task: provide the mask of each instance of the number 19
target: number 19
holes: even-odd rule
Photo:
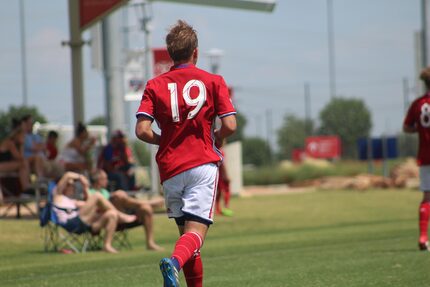
[[[188,106],[194,106],[195,108],[188,113],[187,119],[193,119],[197,114],[200,110],[204,104],[206,100],[206,88],[203,82],[198,80],[189,80],[183,88],[182,95],[185,102]],[[180,122],[180,118],[178,102],[178,98],[177,83],[168,83],[168,88],[170,92],[171,107],[172,117],[173,122]],[[192,99],[190,95],[190,91],[192,87],[196,87],[199,89],[199,93],[196,98]]]

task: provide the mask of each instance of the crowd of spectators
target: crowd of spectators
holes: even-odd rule
[[[34,121],[31,115],[27,115],[19,119],[14,119],[8,136],[0,142],[0,174],[13,173],[18,175],[17,188],[23,193],[34,193],[36,185],[53,181],[57,183],[57,193],[54,193],[55,202],[60,206],[65,204],[64,208],[70,208],[71,202],[76,209],[76,218],[68,216],[62,219],[71,228],[85,228],[98,231],[103,229],[110,235],[105,238],[104,250],[108,252],[117,252],[111,247],[112,231],[117,224],[134,218],[140,222],[144,228],[147,250],[163,250],[155,242],[153,232],[153,208],[163,207],[165,200],[143,200],[134,198],[127,192],[139,189],[135,183],[133,156],[124,133],[120,131],[114,132],[109,143],[100,149],[98,156],[94,156],[97,139],[90,135],[85,125],[79,123],[75,130],[74,137],[62,148],[58,147],[59,134],[52,130],[44,137],[33,132]],[[84,202],[73,198],[74,192],[68,188],[68,183],[76,179],[80,180],[86,191],[90,190],[88,184],[91,180],[93,185],[90,192],[85,192]],[[134,217],[123,216],[124,211],[130,212]],[[93,213],[101,213],[95,217]],[[98,159],[93,163],[93,158]]]

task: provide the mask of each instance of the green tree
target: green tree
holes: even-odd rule
[[[282,125],[277,132],[278,136],[278,144],[280,148],[280,157],[284,159],[287,158],[291,158],[292,153],[293,149],[298,148],[303,148],[305,144],[306,137],[312,135],[314,129],[314,125],[312,121],[299,118],[293,115],[285,115]]]
[[[320,113],[320,119],[321,123],[320,132],[325,135],[337,135],[341,138],[343,156],[349,158],[357,157],[357,140],[362,137],[368,137],[372,128],[371,115],[369,110],[361,99],[333,98]]]
[[[249,138],[244,138],[242,141],[242,148],[243,164],[252,164],[256,166],[262,166],[271,163],[272,152],[270,147],[265,140],[257,137],[253,137]]]
[[[229,142],[240,141],[244,139],[244,129],[246,125],[247,121],[244,115],[239,112],[236,114],[237,128],[237,129],[235,133],[231,136],[227,138],[227,142]]]
[[[97,116],[88,121],[87,125],[105,125],[107,124],[106,119],[106,117],[101,115],[99,116]]]
[[[11,130],[12,120],[15,119],[20,119],[24,116],[30,114],[33,118],[35,122],[43,123],[47,122],[46,118],[40,113],[36,107],[28,106],[10,106],[7,112],[0,111],[0,139],[4,139]]]

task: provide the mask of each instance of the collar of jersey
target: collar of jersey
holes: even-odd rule
[[[196,67],[192,64],[188,63],[183,63],[185,64],[180,64],[175,66],[175,65],[170,68],[170,71],[174,70],[187,68],[191,68]]]

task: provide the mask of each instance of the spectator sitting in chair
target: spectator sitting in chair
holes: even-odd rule
[[[48,154],[47,146],[44,140],[40,135],[33,133],[33,119],[31,115],[27,115],[22,118],[22,123],[21,125],[26,133],[23,148],[23,152],[24,156],[29,162],[30,171],[33,171],[37,176],[39,181],[43,181],[46,177],[54,179],[54,178],[58,178],[64,173],[64,169],[61,165],[56,162],[47,159],[47,152]],[[15,127],[19,124],[15,123]]]
[[[57,142],[58,140],[58,134],[56,131],[52,130],[51,129],[48,133],[46,140],[46,156],[48,160],[55,160],[58,154]]]
[[[107,174],[109,180],[115,183],[115,187],[114,189],[131,190],[135,189],[134,162],[131,150],[127,143],[127,139],[123,132],[117,129],[112,135],[110,143],[104,147],[99,156],[98,161],[98,167],[104,170]]]
[[[96,142],[96,139],[90,136],[85,125],[79,123],[75,131],[75,136],[66,146],[59,154],[57,160],[67,171],[72,171],[80,173],[90,173],[92,166],[89,151],[92,149]]]
[[[112,245],[113,236],[119,223],[130,223],[136,220],[136,216],[124,214],[116,209],[109,200],[107,200],[100,194],[88,195],[89,183],[85,176],[72,172],[67,172],[62,177],[58,183],[54,191],[54,197],[53,201],[54,205],[53,209],[57,216],[59,221],[67,231],[79,234],[90,231],[90,232],[97,233],[104,229],[105,231],[103,250],[110,253],[116,253],[118,252]],[[83,188],[84,201],[74,199],[76,187],[76,182],[79,182]]]
[[[103,170],[99,169],[91,173],[91,179],[92,187],[89,191],[90,194],[100,194],[111,201],[116,208],[122,211],[126,211],[129,210],[135,213],[142,224],[145,231],[146,239],[146,245],[148,250],[160,251],[164,249],[157,245],[154,240],[153,229],[153,208],[163,206],[164,202],[163,198],[150,200],[149,201],[139,200],[130,196],[125,191],[120,190],[110,193],[106,190],[108,182],[107,174]]]
[[[44,162],[45,157],[44,153],[46,149],[43,139],[40,135],[33,133],[33,117],[29,114],[22,117],[22,126],[25,132],[25,138],[23,150],[24,156],[29,162],[30,170],[34,172],[39,178],[44,176],[44,166],[43,160]]]

